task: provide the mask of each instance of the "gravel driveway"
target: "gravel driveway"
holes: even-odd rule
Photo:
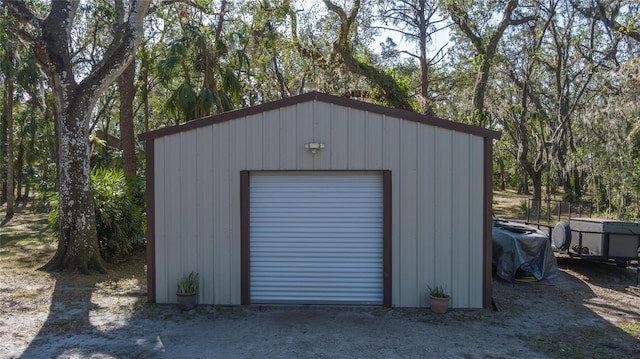
[[[400,309],[325,307],[228,307],[200,306],[189,312],[181,312],[173,305],[145,304],[144,288],[122,290],[75,286],[62,286],[50,281],[33,288],[26,288],[23,294],[10,293],[5,277],[1,278],[0,357],[5,358],[296,358],[537,358],[589,357],[622,358],[640,357],[640,297],[624,289],[635,280],[635,270],[598,265],[596,273],[584,262],[560,261],[560,276],[546,284],[510,284],[494,277],[494,295],[499,311],[454,309],[443,315],[432,314],[428,309]]]

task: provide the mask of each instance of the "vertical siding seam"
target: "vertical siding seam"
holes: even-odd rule
[[[402,220],[404,212],[403,193],[403,172],[402,161],[400,160],[398,164],[399,171],[398,172],[398,203],[399,201],[398,212],[398,251],[402,259],[403,253],[403,231]],[[399,157],[402,155],[402,148],[400,139],[402,132],[402,122],[400,119],[399,121],[397,138],[394,139]],[[404,280],[400,280],[399,285],[399,290],[401,294],[401,306],[405,306],[406,300],[403,288]],[[401,258],[400,265],[398,266],[400,278],[404,278],[404,272],[402,264],[404,262]]]
[[[194,147],[195,153],[191,154],[195,157],[195,166],[194,170],[195,180],[195,192],[196,190],[195,203],[192,204],[196,209],[194,218],[195,230],[195,250],[196,248],[195,265],[196,271],[201,272],[199,261],[200,263],[200,256],[197,254],[200,253],[198,245],[199,243],[198,239],[201,230],[199,225],[197,209],[198,209],[198,203],[200,200],[199,196],[197,195],[199,176],[197,175],[199,166],[198,159],[198,131],[202,131],[199,128],[194,131]],[[198,300],[201,301],[203,300],[204,293],[201,289],[198,292]]]
[[[266,154],[265,147],[266,147],[265,140],[267,138],[265,128],[264,126],[265,122],[265,112],[261,112],[260,114],[260,118],[261,134],[260,133],[261,140],[261,144],[260,153],[261,151],[260,160],[260,169],[264,170],[265,158]]]
[[[212,252],[210,254],[212,261],[213,261],[211,277],[212,294],[211,303],[213,304],[217,304],[217,296],[216,289],[218,285],[216,275],[216,268],[218,264],[217,258],[216,257],[217,247],[215,235],[216,229],[218,225],[213,218],[211,229],[212,244],[210,248]],[[215,205],[215,194],[216,180],[213,174],[216,170],[217,162],[213,152],[214,152],[214,132],[212,128],[209,134],[210,139],[212,142],[210,150],[212,152],[207,155],[211,156],[211,172],[209,181],[212,187],[210,200],[212,203],[211,209],[212,215],[216,212]]]
[[[433,222],[433,226],[431,230],[431,236],[433,237],[431,249],[431,267],[432,279],[434,282],[437,278],[437,266],[435,258],[437,251],[437,236],[436,236],[438,224],[437,219],[437,211],[438,205],[437,201],[438,197],[437,184],[438,180],[436,171],[439,164],[438,158],[442,156],[438,154],[442,149],[439,147],[438,140],[441,135],[439,127],[434,127],[433,130],[432,148],[433,164],[433,175],[432,179],[433,201],[434,199],[432,218]]]
[[[234,268],[234,261],[235,257],[233,252],[234,244],[233,245],[234,238],[231,237],[233,221],[233,214],[229,213],[227,220],[227,232],[224,239],[228,242],[227,250],[229,259],[228,264],[229,281],[227,291],[228,298],[226,302],[230,304],[233,303],[232,296],[233,298],[232,289],[234,285],[232,281],[234,277],[231,273],[235,273]],[[231,193],[230,188],[232,185],[234,175],[231,173],[233,165],[229,155],[232,153],[232,143],[235,142],[230,140],[231,124],[229,121],[226,125],[227,131],[227,162],[227,183],[228,189],[226,192],[226,197],[227,208],[232,208],[231,203]]]
[[[330,104],[329,107],[330,134],[331,140],[331,147],[329,150],[329,165],[330,169],[336,170],[337,169],[334,163],[334,150],[333,148],[335,144],[333,133],[334,135],[334,129],[337,124],[335,123],[334,108],[334,104]],[[316,109],[314,105],[314,114]]]
[[[311,112],[312,122],[311,133],[314,139],[317,135],[318,121],[318,107],[315,105],[319,102],[315,98],[311,103]],[[301,156],[301,152],[296,152],[296,166],[300,169],[300,164],[302,160]],[[298,138],[298,129],[297,125],[298,121],[298,114],[299,108],[296,104],[296,138]],[[318,169],[318,165],[314,156],[312,160],[311,166],[314,170]],[[298,143],[295,145],[304,150],[304,144]],[[327,144],[327,150],[331,151],[331,147],[330,144]],[[331,136],[331,130],[329,130],[329,136]]]
[[[397,239],[398,243],[398,254],[401,258],[400,263],[403,263],[402,259],[403,251],[403,228],[401,224],[402,223],[403,209],[402,195],[403,191],[402,186],[402,176],[403,174],[401,161],[397,164],[398,172],[397,179],[398,185],[398,209],[397,213],[398,235]],[[401,154],[401,147],[400,140],[402,128],[402,123],[400,120],[398,127],[396,138],[393,139],[395,143],[396,150],[399,157]],[[401,297],[400,306],[405,307],[406,299],[404,296],[403,288],[404,280],[399,280],[399,292]],[[403,269],[402,265],[398,265],[399,277],[403,279]],[[397,160],[399,158],[394,158],[390,161]]]
[[[347,125],[347,137],[346,135],[347,140],[346,147],[347,151],[346,158],[346,169],[352,169],[352,164],[351,157],[353,156],[353,152],[352,148],[353,144],[353,137],[352,139],[353,133],[353,110],[350,106],[347,109],[347,119],[346,117]]]
[[[213,225],[211,229],[211,239],[213,243],[211,247],[212,252],[211,257],[213,261],[213,266],[212,281],[213,291],[212,304],[220,304],[219,282],[220,284],[219,275],[216,275],[216,269],[219,265],[218,254],[220,247],[219,241],[216,233],[220,225],[217,216],[216,189],[219,185],[218,180],[214,174],[215,173],[220,170],[218,157],[215,155],[216,151],[215,146],[217,145],[215,131],[211,128],[210,137],[212,142],[211,147],[211,165],[212,171],[210,181],[212,188],[211,194],[212,208],[212,219]]]
[[[473,173],[473,166],[472,161],[474,142],[474,136],[470,134],[468,136],[469,147],[467,155],[469,159],[468,165],[469,181],[468,185],[469,197],[473,196],[473,181],[471,176]],[[476,255],[473,251],[473,247],[472,243],[475,239],[473,234],[475,225],[472,219],[474,215],[473,212],[473,208],[469,206],[467,215],[469,223],[469,227],[467,235],[469,239],[467,244],[469,253],[469,259]],[[473,281],[472,276],[473,272],[470,265],[467,269],[469,279],[467,283],[469,293],[467,305],[467,308],[471,308],[471,305],[476,295],[473,289],[472,283]],[[474,206],[479,205],[474,202]]]
[[[415,192],[414,195],[416,198],[415,206],[414,210],[415,222],[413,223],[415,236],[415,248],[414,252],[416,264],[415,268],[416,272],[420,266],[419,243],[420,243],[419,236],[420,236],[419,229],[420,216],[421,214],[419,211],[420,207],[419,203],[421,199],[418,195],[419,191],[419,186],[420,184],[418,180],[419,172],[420,153],[419,152],[420,145],[419,144],[420,139],[419,132],[421,128],[419,124],[415,123],[414,126],[415,145],[414,149],[415,153],[415,160],[414,167],[415,169],[413,177],[413,184]],[[417,272],[415,278],[417,289],[417,305],[420,306],[422,287],[420,283],[420,276]]]
[[[245,124],[243,129],[242,132],[244,132],[243,136],[245,144],[245,148],[243,156],[243,169],[247,170],[247,155],[248,157],[247,143],[246,138],[247,140],[247,125],[246,127],[247,117],[245,116],[238,119],[239,120],[238,124],[242,120]]]
[[[453,245],[454,225],[455,204],[453,204],[453,200],[455,191],[455,184],[453,181],[454,174],[454,169],[455,155],[454,157],[456,131],[452,129],[450,136],[451,136],[450,147],[451,154],[450,161],[450,172],[452,183],[450,197],[452,201],[452,206],[450,207],[449,224],[450,227],[449,232],[451,236],[449,240],[451,244],[449,247],[450,252],[449,254],[449,258],[453,259],[455,250]],[[450,260],[449,276],[450,291],[454,290],[453,289],[453,279],[454,267],[455,265],[453,260]],[[453,304],[457,306],[457,296],[454,296],[454,301],[456,302]]]
[[[368,164],[367,166],[368,161],[367,140],[367,124],[369,117],[369,112],[367,111],[363,111],[364,120],[363,125],[363,143],[364,155],[363,162],[362,164],[365,169],[368,169]]]
[[[300,167],[300,156],[301,150],[303,147],[299,141],[298,128],[298,123],[300,108],[300,104],[296,104],[294,108],[294,128],[293,132],[295,135],[294,134],[295,148],[294,152],[295,160],[295,169],[299,169]]]
[[[439,127],[433,127],[433,136],[431,144],[431,151],[433,167],[432,169],[433,177],[432,175],[431,189],[433,192],[433,203],[432,220],[433,226],[430,231],[429,235],[433,238],[432,243],[430,250],[431,277],[430,279],[431,281],[435,280],[436,274],[436,265],[435,261],[436,247],[436,236],[437,216],[436,212],[437,204],[437,195],[436,186],[437,178],[436,169],[438,164],[437,162],[438,154],[437,152],[438,148],[437,144]]]
[[[180,255],[179,257],[180,277],[184,272],[185,268],[184,267],[183,259],[185,254],[183,249],[182,222],[182,217],[180,214],[177,218],[177,225],[179,237],[179,251]],[[177,177],[178,189],[181,189],[183,185],[182,174],[184,169],[183,164],[181,160],[182,153],[183,131],[178,136],[178,154],[177,158],[178,162],[178,169],[177,173],[179,174]],[[180,199],[178,199],[179,204],[177,205],[181,206]]]

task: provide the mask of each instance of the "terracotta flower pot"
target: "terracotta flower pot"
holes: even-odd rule
[[[197,297],[197,293],[189,293],[187,294],[177,293],[177,299],[178,307],[182,310],[187,311],[195,308],[196,307]]]
[[[430,296],[430,308],[432,312],[439,314],[443,314],[447,312],[449,307],[450,298],[442,298],[438,297]]]

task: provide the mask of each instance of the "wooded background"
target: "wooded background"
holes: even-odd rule
[[[516,0],[479,2],[468,0],[315,0],[250,0],[240,1],[170,0],[149,2],[132,0],[58,1],[0,1],[0,83],[2,87],[1,158],[1,198],[7,202],[7,217],[13,213],[13,201],[35,196],[43,208],[50,208],[50,195],[60,192],[60,217],[76,216],[69,213],[93,212],[94,208],[73,210],[86,195],[75,197],[89,182],[89,169],[120,168],[130,177],[144,174],[143,145],[135,137],[143,132],[315,90],[494,129],[504,134],[494,147],[494,178],[496,189],[514,188],[537,199],[547,197],[592,201],[599,212],[621,219],[640,218],[640,2],[628,0]],[[60,237],[73,236],[74,224],[60,221]],[[85,177],[85,182],[74,184],[74,177]],[[88,267],[101,269],[99,261]],[[66,150],[67,142],[78,146]]]

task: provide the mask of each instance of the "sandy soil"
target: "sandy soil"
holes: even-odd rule
[[[308,307],[225,307],[201,306],[187,313],[180,312],[175,306],[144,304],[143,289],[124,291],[67,287],[37,282],[27,287],[19,297],[12,293],[3,276],[0,328],[0,358],[149,358],[160,357],[175,358],[420,358],[429,357],[452,358],[509,358],[586,357],[625,358],[640,357],[639,318],[640,298],[623,290],[621,282],[614,288],[603,288],[586,278],[584,263],[577,270],[565,268],[550,285],[532,284],[510,284],[499,280],[495,281],[495,299],[501,311],[479,310],[452,310],[444,315],[436,315],[423,308],[405,309]]]
[[[454,309],[443,315],[432,314],[427,308],[401,309],[325,307],[236,307],[200,306],[190,312],[182,312],[173,305],[146,304],[143,256],[111,270],[106,275],[84,276],[71,273],[53,275],[33,270],[51,254],[56,247],[45,240],[27,245],[5,234],[0,253],[0,358],[328,358],[636,358],[640,357],[640,296],[629,287],[636,285],[636,269],[559,257],[559,276],[549,282],[532,284],[513,284],[494,278],[494,297],[498,311]],[[12,225],[28,225],[34,218],[16,218]],[[6,225],[1,231],[9,233]]]

